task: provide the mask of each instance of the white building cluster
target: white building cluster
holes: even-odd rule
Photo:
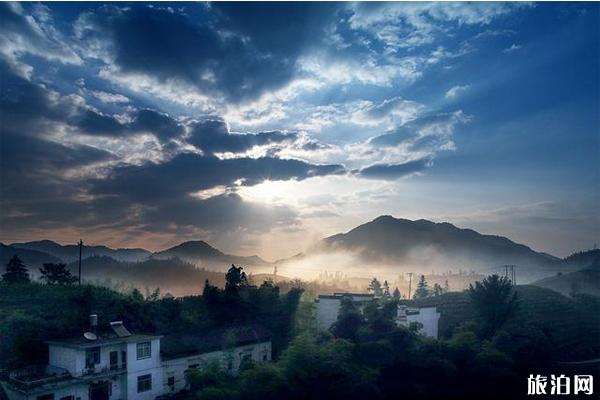
[[[351,299],[361,312],[366,304],[375,298],[374,294],[340,293],[335,293],[332,295],[319,295],[315,301],[317,305],[317,325],[320,330],[325,331],[329,330],[336,321],[340,311],[342,299],[347,298]],[[436,307],[426,307],[422,308],[408,307],[405,305],[398,305],[396,317],[396,324],[400,326],[408,326],[412,323],[419,323],[421,327],[419,331],[422,335],[438,339],[438,326],[440,315]]]
[[[48,342],[49,365],[42,367],[33,367],[10,371],[3,377],[1,384],[9,400],[123,400],[127,399],[148,400],[176,393],[187,387],[186,371],[202,368],[214,362],[219,363],[222,368],[233,374],[237,373],[244,362],[260,363],[271,360],[271,341],[269,333],[257,327],[246,327],[226,332],[221,331],[208,335],[152,335],[132,334],[119,322],[112,322],[112,333],[103,336],[88,332],[83,336],[65,340]],[[223,337],[230,337],[229,347],[223,347]]]

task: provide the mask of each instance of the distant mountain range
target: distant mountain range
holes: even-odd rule
[[[594,261],[586,267],[577,271],[569,273],[560,273],[553,276],[541,279],[532,283],[534,285],[554,290],[568,296],[575,294],[587,294],[600,296],[600,250],[593,250],[583,253],[578,253],[581,257],[590,261]]]
[[[67,263],[78,259],[79,255],[79,246],[75,244],[69,245],[62,245],[50,240],[35,241],[22,243],[14,243],[10,246],[17,248],[37,251],[46,253],[58,258]],[[119,249],[113,249],[106,246],[92,246],[84,245],[82,248],[82,256],[85,258],[93,256],[105,256],[110,257],[116,260],[129,262],[138,261],[148,258],[152,253],[147,250],[139,248],[127,249],[117,248]]]
[[[100,262],[104,262],[108,265],[116,263],[128,263],[143,262],[149,260],[163,260],[177,258],[183,261],[191,263],[199,267],[205,267],[209,269],[224,270],[232,264],[237,264],[247,266],[264,266],[270,264],[257,256],[241,256],[226,254],[202,241],[189,241],[156,253],[140,248],[123,248],[113,249],[106,246],[82,246],[82,259],[94,261],[96,271]],[[25,263],[36,271],[44,263],[62,263],[73,264],[79,259],[79,245],[64,245],[48,240],[41,240],[7,245],[0,243],[0,271],[4,271],[4,266],[13,255],[19,256]]]
[[[420,269],[427,271],[436,270],[440,272],[459,269],[471,270],[481,274],[503,273],[501,266],[508,264],[517,264],[518,276],[525,281],[542,278],[560,271],[572,271],[568,262],[545,253],[537,252],[524,245],[513,242],[506,237],[482,234],[470,229],[461,229],[449,223],[436,223],[426,220],[416,220],[398,219],[391,216],[382,216],[346,232],[327,237],[305,252],[283,262],[296,261],[320,254],[342,251],[354,254],[358,263],[372,264],[416,270]]]
[[[399,219],[389,216],[382,216],[346,232],[327,237],[306,251],[291,258],[270,263],[257,256],[242,256],[226,254],[203,241],[189,241],[155,253],[139,248],[128,249],[124,248],[113,249],[105,246],[83,246],[83,259],[95,257],[95,270],[99,271],[101,260],[109,264],[109,260],[122,263],[130,263],[177,258],[200,267],[223,271],[231,264],[253,267],[290,264],[295,261],[306,260],[315,255],[339,252],[347,252],[355,256],[357,267],[376,264],[391,271],[406,272],[406,268],[416,271],[427,271],[470,270],[480,274],[502,273],[501,266],[507,264],[516,264],[520,283],[555,275],[559,272],[568,273],[586,267],[590,262],[589,254],[581,253],[562,259],[536,251],[501,236],[485,235],[470,229],[461,229],[449,223],[435,223],[430,221]],[[72,263],[78,259],[79,249],[77,245],[62,245],[49,240],[0,245],[0,273],[10,257],[16,254],[29,266],[36,269],[44,262],[59,262]],[[331,265],[333,271],[337,266]]]
[[[229,264],[236,264],[254,266],[264,266],[270,264],[256,255],[250,256],[241,256],[226,254],[215,248],[203,241],[189,241],[159,252],[152,253],[152,258],[164,259],[177,257],[182,260],[190,262],[199,265],[207,264],[212,265],[216,264],[229,266]]]

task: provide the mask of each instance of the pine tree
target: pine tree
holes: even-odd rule
[[[444,285],[444,289],[443,287],[444,293],[450,292],[449,291],[449,284],[447,279],[446,278]]]
[[[443,288],[437,283],[435,283],[433,287],[433,294],[434,296],[438,296],[442,294],[443,292]]]
[[[15,254],[9,261],[6,265],[6,272],[2,276],[4,282],[8,284],[16,284],[29,283],[30,281],[28,270],[20,258]]]
[[[383,292],[381,284],[377,279],[378,278],[373,278],[371,282],[368,287],[368,291],[372,292],[375,296],[382,296]]]
[[[424,276],[425,275],[421,275],[414,294],[413,297],[415,299],[419,299],[424,298],[429,296],[429,288]]]
[[[401,294],[398,288],[396,287],[393,293],[393,298],[397,300],[401,298]]]
[[[62,263],[44,263],[42,268],[40,268],[41,278],[44,281],[48,284],[71,284],[77,281],[78,279],[77,277],[73,277],[69,269],[66,268],[66,264]]]
[[[391,297],[390,292],[389,284],[387,280],[385,280],[383,286],[383,297],[388,299]]]

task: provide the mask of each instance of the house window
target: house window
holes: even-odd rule
[[[118,369],[118,351],[111,351],[109,355],[110,367],[111,370],[115,370]]]
[[[72,395],[68,395],[70,396],[64,396],[59,399],[61,400],[73,400],[76,398]]]
[[[127,355],[126,351],[122,351],[121,354],[121,366],[124,370],[126,368],[127,362]]]
[[[37,396],[37,400],[54,400],[55,396],[54,397],[54,393],[49,393],[51,394],[48,394]]]
[[[150,374],[146,374],[148,375],[144,375],[138,376],[137,381],[137,392],[140,393],[144,392],[149,391],[152,389],[152,375]]]
[[[151,357],[151,343],[149,342],[139,342],[141,343],[137,343],[137,360],[149,358]]]
[[[173,390],[173,388],[175,384],[175,377],[173,376],[169,376],[171,377],[168,377],[167,381],[167,385],[171,387]]]
[[[100,351],[100,347],[94,347],[92,348],[86,349],[86,368],[92,368],[97,364],[99,364],[101,359],[100,356],[101,352]]]

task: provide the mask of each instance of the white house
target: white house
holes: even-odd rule
[[[335,293],[332,295],[319,295],[315,301],[317,305],[316,313],[317,315],[317,328],[324,331],[328,331],[337,319],[343,298],[350,298],[361,312],[366,304],[376,298],[373,294],[341,293]],[[440,314],[435,307],[419,308],[408,307],[404,305],[399,305],[397,310],[396,325],[408,326],[414,322],[423,324],[419,332],[425,336],[436,338],[438,337],[438,323]]]
[[[271,360],[271,342],[268,333],[257,328],[238,329],[230,332],[215,332],[211,335],[148,335],[132,334],[126,330],[120,322],[113,322],[111,334],[99,335],[88,332],[83,337],[48,342],[49,365],[42,367],[37,366],[8,372],[0,382],[9,400],[123,400],[127,399],[146,400],[174,393],[186,388],[186,371],[193,368],[202,368],[214,360],[235,375],[244,361],[259,363]],[[223,337],[226,333],[231,336],[228,347],[223,349]]]

